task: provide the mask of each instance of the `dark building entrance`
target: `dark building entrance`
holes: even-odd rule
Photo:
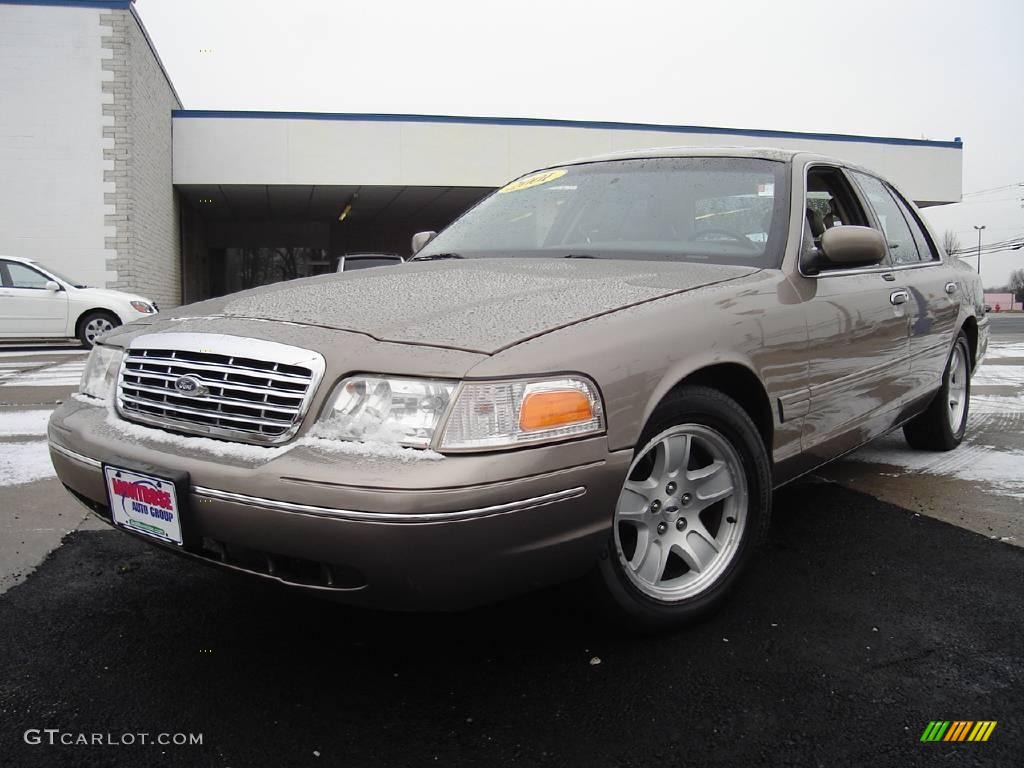
[[[441,229],[492,190],[484,188],[387,186],[179,185],[178,190],[182,206],[182,244],[183,300],[188,303],[264,284],[334,271],[341,255],[364,252],[409,253],[411,236],[417,231]]]

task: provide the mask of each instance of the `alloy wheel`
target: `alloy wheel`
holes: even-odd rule
[[[739,453],[722,433],[703,424],[681,424],[658,435],[636,456],[617,502],[614,525],[616,551],[628,580],[647,597],[663,602],[674,602],[699,595],[718,581],[738,551],[746,521],[748,502],[746,479]]]
[[[89,321],[85,327],[85,338],[90,345],[95,343],[98,337],[115,327],[113,323],[108,318],[102,317],[96,317]]]
[[[959,432],[963,420],[967,402],[967,384],[968,376],[966,359],[959,343],[954,348],[951,356],[947,392],[949,423],[954,434]]]

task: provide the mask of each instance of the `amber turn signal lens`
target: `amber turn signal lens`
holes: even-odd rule
[[[520,428],[524,431],[543,429],[584,422],[593,418],[592,406],[586,395],[577,390],[555,390],[529,393],[524,399],[520,413]]]

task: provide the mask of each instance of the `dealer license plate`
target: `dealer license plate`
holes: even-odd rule
[[[179,506],[175,484],[167,479],[112,466],[103,466],[109,502],[113,520],[116,524],[131,530],[163,541],[181,545],[182,537]]]

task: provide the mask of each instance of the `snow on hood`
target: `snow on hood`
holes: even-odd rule
[[[575,323],[658,298],[751,274],[757,268],[700,264],[604,260],[474,259],[426,262],[289,281],[246,291],[174,311],[175,318],[220,316],[294,322],[362,333],[378,340],[454,348],[491,354],[523,340]]]

